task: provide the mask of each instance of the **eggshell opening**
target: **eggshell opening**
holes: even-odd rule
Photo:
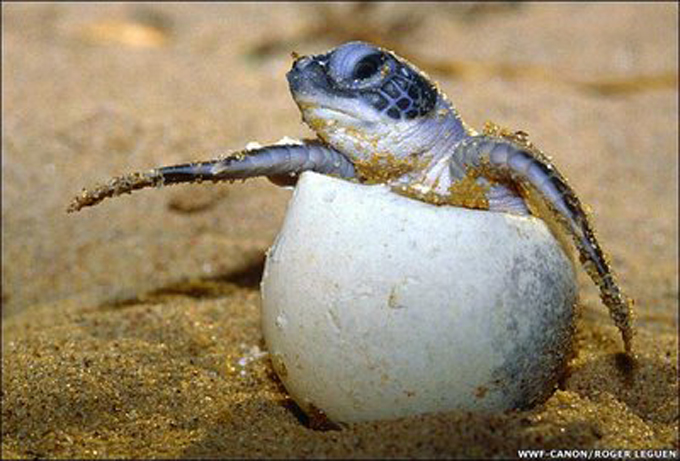
[[[451,207],[439,207],[397,195],[383,185],[361,185],[313,173],[304,173],[295,189],[281,231],[268,254],[262,285],[262,327],[274,368],[294,400],[305,412],[320,410],[335,422],[391,419],[407,415],[450,410],[498,411],[528,407],[550,396],[565,364],[572,344],[574,311],[577,291],[573,264],[543,221],[536,218]]]

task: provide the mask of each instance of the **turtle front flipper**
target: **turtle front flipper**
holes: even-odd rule
[[[353,163],[339,152],[317,140],[311,140],[299,143],[284,143],[235,152],[225,157],[210,161],[191,163],[162,167],[143,172],[131,173],[111,179],[108,183],[98,185],[90,189],[85,189],[71,201],[67,211],[74,212],[86,207],[93,206],[110,197],[114,197],[140,189],[182,183],[230,181],[255,177],[268,177],[277,184],[292,184],[296,176],[305,171],[309,171],[346,178],[355,178],[355,172]]]
[[[531,144],[524,133],[510,133],[489,124],[483,135],[470,137],[459,144],[454,153],[457,162],[473,169],[475,174],[485,178],[492,183],[511,185],[519,190],[531,209],[532,203],[547,209],[563,229],[572,237],[578,251],[581,263],[600,291],[600,297],[609,310],[610,315],[621,332],[626,352],[629,356],[633,357],[633,338],[634,334],[633,321],[633,301],[624,294],[617,282],[611,267],[595,235],[594,229],[577,195],[561,173],[557,170],[548,157]]]

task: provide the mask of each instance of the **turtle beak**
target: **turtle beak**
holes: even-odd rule
[[[286,75],[291,92],[296,93],[309,93],[315,89],[324,88],[328,82],[323,68],[315,57],[311,56],[299,56],[295,54],[296,56],[291,69]]]

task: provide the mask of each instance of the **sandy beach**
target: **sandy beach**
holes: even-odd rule
[[[661,4],[333,4],[7,4],[3,3],[2,273],[2,458],[400,457],[404,458],[517,457],[517,449],[679,449],[678,360],[678,5]],[[290,96],[285,76],[291,64],[291,53],[319,53],[352,39],[369,40],[394,50],[431,74],[468,124],[480,130],[487,120],[527,133],[535,144],[550,155],[591,210],[597,232],[623,287],[636,301],[639,363],[631,370],[621,358],[621,338],[585,271],[578,270],[579,298],[575,356],[552,398],[531,410],[498,414],[449,412],[333,428],[317,427],[294,405],[273,371],[260,330],[260,282],[265,254],[279,230],[291,193],[262,178],[235,184],[188,185],[138,192],[71,215],[65,212],[70,199],[83,188],[126,172],[214,157],[243,147],[249,142],[272,143],[283,137],[312,137]]]

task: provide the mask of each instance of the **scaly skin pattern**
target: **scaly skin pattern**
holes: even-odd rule
[[[608,261],[597,240],[590,220],[575,192],[546,155],[530,143],[525,133],[508,131],[489,123],[480,135],[465,124],[454,107],[428,76],[406,60],[387,50],[362,42],[349,42],[321,55],[297,57],[287,76],[291,92],[304,120],[318,136],[315,140],[285,141],[269,146],[247,149],[213,160],[159,168],[114,178],[107,183],[82,192],[69,206],[69,212],[97,204],[106,198],[144,188],[188,182],[236,180],[264,176],[281,185],[293,185],[301,172],[311,171],[369,184],[387,184],[397,193],[438,205],[458,206],[524,215],[535,214],[556,223],[575,243],[582,265],[600,290],[601,298],[622,335],[627,354],[633,358],[633,303],[621,291]]]

